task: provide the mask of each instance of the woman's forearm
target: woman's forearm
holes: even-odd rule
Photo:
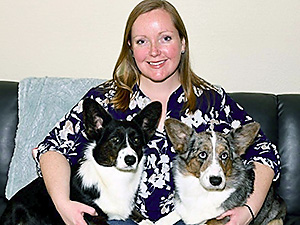
[[[273,180],[274,176],[274,171],[269,167],[260,163],[254,163],[255,167],[255,175],[254,190],[253,194],[249,197],[247,203],[251,208],[255,216],[257,215],[263,204],[265,199]]]
[[[53,201],[56,206],[61,202],[69,200],[70,190],[70,166],[68,162],[65,157],[61,154],[53,151],[49,151],[42,155],[40,159],[41,170],[45,184],[50,195]]]
[[[43,154],[40,159],[41,171],[48,191],[57,210],[61,216],[65,224],[72,225],[79,224],[86,225],[83,216],[85,212],[95,217],[97,214],[94,208],[79,202],[73,201],[70,200],[70,178],[71,170],[70,166],[68,162],[64,156],[57,152],[50,151]]]

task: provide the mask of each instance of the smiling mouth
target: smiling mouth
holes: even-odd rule
[[[163,63],[167,61],[165,60],[161,60],[163,61],[153,62],[148,62],[149,65],[154,66],[159,66],[163,64]]]

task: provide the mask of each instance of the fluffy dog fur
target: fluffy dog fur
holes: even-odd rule
[[[224,212],[235,207],[243,206],[253,190],[255,176],[253,163],[244,164],[240,156],[245,153],[245,151],[253,142],[258,133],[260,127],[258,123],[250,123],[232,131],[227,135],[216,132],[205,132],[197,133],[192,129],[178,120],[172,119],[168,119],[165,123],[165,127],[168,135],[178,155],[174,167],[174,177],[176,185],[175,211],[158,221],[156,225],[170,225],[181,219],[187,224],[225,224],[230,219],[216,220],[215,218]],[[258,225],[273,224],[283,224],[283,219],[285,215],[285,206],[283,202],[279,197],[275,195],[272,187],[270,190],[263,206],[253,223]]]
[[[161,113],[161,104],[157,102],[150,103],[130,121],[119,121],[114,119],[95,101],[91,99],[85,99],[83,102],[83,120],[86,130],[87,137],[90,141],[84,153],[84,157],[77,167],[72,167],[70,200],[79,201],[95,208],[98,214],[97,218],[89,215],[85,215],[85,220],[90,224],[107,224],[107,219],[112,219],[125,220],[130,216],[134,207],[134,198],[139,184],[144,162],[143,151],[143,147],[150,139],[157,127]],[[53,203],[47,191],[42,178],[38,178],[18,192],[8,203],[7,207],[0,220],[0,224],[9,225],[55,225],[64,224]]]

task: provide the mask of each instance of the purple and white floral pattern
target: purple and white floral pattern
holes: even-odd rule
[[[174,188],[174,182],[172,174],[172,163],[176,154],[167,137],[166,132],[157,130],[154,136],[145,148],[146,161],[145,162],[145,167],[137,195],[136,202],[137,207],[143,215],[153,221],[157,220],[168,213],[173,210]],[[220,132],[227,133],[232,129],[254,120],[220,88],[209,91],[194,87],[194,90],[197,96],[197,110],[192,114],[187,111],[182,110],[186,98],[182,87],[179,87],[169,98],[167,109],[167,118],[171,117],[179,119],[199,132],[209,129],[213,129]],[[80,100],[66,116],[59,121],[53,129],[39,145],[35,152],[37,165],[37,169],[40,175],[39,156],[47,151],[57,151],[66,156],[71,165],[76,164],[81,157],[87,140],[82,122],[82,104],[83,100]],[[133,116],[150,102],[150,99],[144,95],[137,85],[133,88],[132,100],[130,101],[129,108],[125,111],[116,110],[109,101],[113,96],[115,92],[113,88],[107,89],[107,85],[102,84],[97,87],[92,89],[86,94],[84,98],[92,98],[99,102],[106,109],[111,113],[114,118],[124,120],[131,120]],[[261,130],[255,143],[248,150],[244,157],[246,163],[252,161],[260,162],[269,166],[274,170],[275,174],[274,180],[278,179],[279,175],[280,161],[279,155],[275,145],[270,142],[265,136]]]

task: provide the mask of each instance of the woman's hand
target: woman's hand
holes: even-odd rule
[[[269,167],[259,163],[254,162],[255,168],[255,174],[254,191],[247,200],[247,204],[251,207],[254,215],[257,215],[263,203],[271,185],[274,174],[273,170]],[[246,206],[242,206],[229,210],[217,218],[220,219],[226,216],[230,216],[230,221],[225,225],[247,225],[252,221],[252,216],[249,210]]]
[[[90,214],[92,216],[97,216],[96,210],[92,207],[89,206],[75,201],[72,201],[68,200],[70,201],[60,202],[60,204],[56,206],[57,210],[61,216],[64,222],[68,225],[87,225],[83,217],[84,215],[84,213]]]
[[[227,211],[217,218],[218,219],[222,219],[228,216],[230,217],[230,221],[225,225],[249,225],[252,220],[252,216],[250,212],[247,207],[243,206],[242,207],[238,207]]]

